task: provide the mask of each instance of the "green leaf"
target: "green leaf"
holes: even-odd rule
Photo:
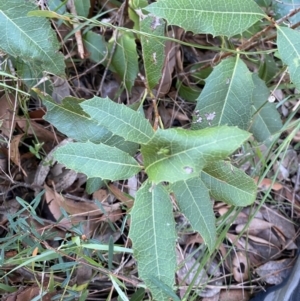
[[[109,51],[116,45],[114,53],[111,62],[111,66],[114,72],[115,70],[121,78],[125,87],[128,90],[129,94],[139,71],[138,62],[138,55],[137,55],[135,39],[134,35],[128,32],[124,32],[116,39],[113,37],[109,42]]]
[[[143,301],[145,296],[145,289],[143,288],[138,288],[132,296],[131,294],[131,298],[130,301]]]
[[[86,174],[88,178],[97,178],[97,177],[114,181],[117,180],[126,179],[138,173],[141,169],[137,162],[128,154],[114,147],[111,147],[104,144],[94,144],[90,142],[82,143],[69,143],[57,149],[54,154],[54,158],[59,162],[63,164],[68,168]]]
[[[280,115],[277,110],[275,104],[267,101],[270,95],[270,90],[266,87],[265,82],[260,79],[257,74],[253,74],[253,81],[255,85],[255,89],[253,91],[252,100],[252,110],[253,118],[249,130],[254,136],[257,141],[260,142],[266,141],[273,134],[278,131],[282,129],[282,123]]]
[[[122,104],[118,104],[114,102],[108,98],[100,98],[95,96],[95,97],[82,103],[81,106],[85,112],[89,114],[93,120],[97,121],[99,125],[103,126],[115,134],[121,136],[126,140],[131,141],[138,143],[147,143],[154,136],[154,132],[149,122],[145,119],[143,115],[133,110]]]
[[[79,16],[87,17],[89,13],[90,7],[91,2],[89,1],[78,0],[74,0],[74,2],[77,14]]]
[[[22,83],[24,83],[28,88],[32,88],[34,86],[37,88],[44,90],[42,91],[47,91],[47,93],[52,94],[53,90],[53,84],[50,79],[44,82],[41,82],[41,77],[42,79],[44,75],[42,71],[37,69],[39,68],[35,68],[34,64],[29,62],[25,63],[22,59],[18,58],[17,59],[11,58],[12,61],[14,66],[17,70],[16,71],[20,79],[21,77],[22,79]]]
[[[16,287],[12,287],[11,285],[7,285],[2,283],[0,283],[0,289],[1,293],[7,292],[8,293],[12,293],[17,291],[19,289]]]
[[[149,15],[144,17],[140,22],[140,30],[143,32],[149,33],[152,35],[157,36],[158,38],[145,36],[146,35],[141,35],[141,41],[143,54],[143,58],[146,78],[149,88],[152,89],[158,84],[162,76],[162,71],[165,59],[165,41],[161,39],[159,37],[164,37],[165,33],[165,22],[161,19],[157,18],[154,16]]]
[[[179,96],[185,100],[191,102],[196,102],[196,101],[200,94],[201,90],[201,89],[196,86],[188,86],[184,85],[181,81],[178,80],[176,84],[176,86]]]
[[[49,95],[46,95],[35,89],[34,90],[42,100],[47,109],[47,112],[44,119],[53,124],[56,128],[67,136],[81,142],[90,141],[94,143],[103,143],[110,146],[114,146],[133,155],[136,151],[139,145],[125,140],[119,136],[114,136],[112,132],[101,126],[94,120],[84,112],[80,105],[85,102],[83,99],[79,99],[72,97],[66,97],[61,104],[56,103]]]
[[[270,1],[270,3],[266,3],[265,7],[268,7],[268,9],[271,9],[273,13],[272,17],[276,20],[286,16],[287,15],[292,11],[300,7],[300,1],[298,0],[286,0],[284,1]],[[299,13],[296,14],[288,18],[290,24],[295,24],[300,21],[300,17]]]
[[[297,31],[290,28],[282,27],[277,26],[277,42],[278,50],[282,60],[288,67],[289,72],[291,80],[294,83],[298,90],[300,90],[300,33]]]
[[[209,250],[213,252],[216,240],[216,236],[215,217],[212,204],[207,187],[203,183],[200,178],[194,178],[186,181],[177,182],[171,185],[171,188],[175,195],[180,210],[186,217],[190,222],[192,226],[193,230],[198,231],[208,246]]]
[[[139,26],[140,20],[140,18],[136,11],[136,10],[140,10],[140,9],[145,7],[148,5],[148,1],[146,0],[129,0],[128,10],[128,14],[131,21],[132,20],[134,23],[133,29],[138,31],[140,28],[140,24]]]
[[[55,11],[57,13],[62,15],[65,14],[66,10],[66,5],[61,2],[61,0],[49,0],[47,3],[48,9],[51,11]]]
[[[162,184],[152,185],[147,180],[137,192],[133,208],[131,214],[130,238],[132,239],[134,251],[134,255],[138,263],[139,277],[143,279],[151,291],[155,300],[165,301],[169,300],[169,295],[153,283],[153,279],[156,278],[165,285],[173,289],[176,265],[175,244],[176,237],[174,217],[173,218],[172,206],[168,193]]]
[[[63,133],[70,138],[72,138],[82,142],[90,140],[92,142],[97,143],[104,142],[109,139],[113,135],[108,130],[98,125],[96,121],[92,120],[83,110],[80,105],[85,101],[82,99],[78,99],[74,97],[67,97],[63,100],[61,105],[52,100],[52,98],[48,95],[43,95],[42,93],[38,93],[39,97],[43,100],[43,104],[47,107],[47,112],[44,119],[56,127],[59,131]]]
[[[151,4],[145,8],[148,11],[161,18],[165,18],[169,24],[179,26],[183,28],[187,31],[191,31],[195,33],[208,33],[216,36],[220,35],[231,36],[241,33],[247,29],[256,22],[266,16],[254,1],[250,0],[245,1],[235,0],[226,1],[220,0],[215,1],[199,0],[161,0]]]
[[[254,86],[250,72],[244,62],[237,57],[224,60],[216,67],[206,80],[205,86],[198,99],[195,111],[195,115],[192,127],[194,129],[205,128],[209,126],[224,125],[230,125],[237,126],[243,129],[247,129],[251,118],[251,109],[252,93]]]
[[[261,79],[267,83],[271,81],[276,75],[279,71],[280,70],[278,65],[274,58],[274,54],[272,53],[268,54],[264,54],[264,55],[261,62],[258,64],[260,65],[259,67],[258,74]]]
[[[59,76],[64,76],[65,72],[64,56],[58,52],[59,46],[55,33],[52,29],[49,20],[37,17],[28,17],[27,13],[33,10],[37,10],[37,6],[28,1],[10,0],[0,1],[0,34],[1,40],[0,49],[14,57],[19,57],[27,63],[31,64],[38,70],[44,71],[55,74]]]
[[[86,184],[86,192],[89,194],[91,194],[98,190],[103,186],[105,185],[105,181],[103,179],[99,178],[88,178]]]
[[[144,159],[145,170],[151,180],[157,183],[163,181],[167,181],[171,183],[178,181],[185,180],[198,176],[202,168],[206,166],[207,164],[216,160],[220,160],[225,158],[238,148],[251,134],[234,127],[221,126],[221,127],[208,128],[203,130],[190,131],[178,128],[163,130],[159,129],[153,138],[148,144],[141,147],[141,151]]]
[[[228,204],[238,206],[246,206],[251,204],[255,201],[257,188],[255,183],[253,179],[248,176],[241,170],[233,166],[229,162],[223,161],[219,161],[217,162],[213,162],[206,167],[204,169],[201,173],[201,178],[210,191],[211,195],[217,200],[222,201]]]
[[[103,36],[91,31],[88,31],[83,37],[83,41],[85,47],[89,53],[89,57],[93,62],[98,63],[102,61],[106,58],[108,52],[107,45],[107,44]]]

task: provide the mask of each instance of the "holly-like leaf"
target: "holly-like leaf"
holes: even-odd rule
[[[201,173],[201,178],[202,180],[208,188],[212,196],[217,200],[222,201],[228,204],[238,206],[247,206],[251,204],[255,201],[257,187],[253,179],[248,176],[241,170],[233,166],[229,162],[223,161],[216,161],[218,162],[213,162],[208,165],[204,169]]]
[[[289,28],[285,27],[281,27],[277,26],[277,44],[279,53],[283,62],[287,65],[291,80],[294,83],[298,90],[300,90],[300,35],[299,31]]]
[[[109,41],[109,45],[110,51],[116,44],[110,67],[113,71],[117,72],[122,80],[125,87],[130,92],[139,71],[138,62],[138,55],[137,55],[135,39],[134,35],[128,32],[124,32],[118,36],[116,41],[114,37]]]
[[[83,110],[80,105],[85,100],[72,97],[66,97],[61,104],[56,103],[50,96],[42,93],[39,90],[35,89],[34,90],[42,100],[47,109],[47,113],[43,118],[52,124],[61,132],[67,136],[81,142],[90,141],[94,143],[103,143],[110,146],[114,146],[132,155],[136,152],[138,145],[129,141],[125,141],[122,137],[114,135],[112,132],[101,126],[87,114]]]
[[[99,126],[96,121],[92,120],[89,115],[84,112],[80,105],[84,100],[73,97],[67,97],[62,101],[62,105],[56,102],[48,95],[45,95],[35,90],[39,96],[42,100],[47,109],[47,113],[44,117],[44,119],[53,125],[61,132],[68,136],[70,138],[72,138],[82,142],[90,140],[92,142],[97,143],[104,142],[112,136],[112,133],[103,127]]]
[[[100,178],[114,181],[116,180],[127,179],[140,171],[141,169],[138,163],[128,154],[114,147],[111,147],[104,144],[94,144],[90,142],[82,143],[69,143],[57,149],[54,154],[54,158],[59,162],[65,165],[67,168],[86,174],[88,178]]]
[[[134,255],[138,263],[138,267],[139,277],[144,280],[146,284],[150,289],[153,295],[154,300],[167,301],[171,297],[165,291],[155,284],[159,281],[172,290],[174,285],[176,264],[175,245],[176,236],[174,219],[173,215],[172,206],[168,193],[162,184],[155,185],[151,186],[151,182],[146,181],[137,192],[133,208],[131,214],[131,218],[130,237],[133,243]]]
[[[241,33],[250,27],[259,20],[265,17],[265,14],[253,0],[242,1],[238,0],[232,0],[228,1],[220,0],[215,1],[199,0],[159,0],[145,8],[146,10],[159,17],[167,20],[169,24],[179,26],[183,28],[187,31],[191,31],[195,33],[208,33],[215,36],[219,35],[232,36]]]
[[[142,144],[147,142],[151,139],[154,134],[154,132],[149,122],[144,117],[141,113],[137,112],[122,104],[118,104],[114,102],[108,98],[100,98],[95,96],[95,97],[80,104],[85,112],[89,114],[93,120],[94,120],[100,125],[111,131],[113,133],[122,137],[126,140]]]
[[[222,126],[220,127],[209,128],[202,130],[188,131],[183,129],[177,128],[156,131],[154,137],[148,144],[141,147],[141,151],[144,159],[145,170],[151,180],[157,183],[163,181],[167,181],[171,183],[178,181],[185,180],[198,176],[202,168],[206,166],[207,164],[216,160],[220,160],[225,158],[238,148],[251,134],[235,127]]]
[[[270,90],[266,87],[265,82],[260,79],[257,74],[253,74],[253,80],[255,87],[253,91],[252,100],[252,113],[253,115],[251,125],[248,131],[252,133],[257,141],[260,142],[266,141],[273,134],[278,131],[282,128],[282,123],[280,115],[276,108],[276,104],[268,102],[268,99],[270,95]]]
[[[85,47],[89,53],[89,57],[93,62],[98,63],[102,61],[104,62],[104,61],[108,54],[107,44],[103,36],[96,33],[92,31],[88,31],[83,37],[83,41]]]
[[[200,178],[195,178],[184,181],[180,181],[175,183],[170,186],[175,195],[180,210],[190,222],[192,226],[193,230],[197,231],[202,237],[208,246],[209,250],[213,251],[216,240],[216,236],[215,217],[211,201],[207,187],[203,183]]]
[[[236,126],[247,130],[251,116],[251,109],[252,93],[254,86],[250,72],[244,62],[238,57],[224,60],[216,67],[206,80],[205,86],[197,100],[197,103],[192,128],[194,129],[205,128],[209,126],[224,125],[231,125]]]
[[[145,72],[147,83],[149,88],[152,89],[157,85],[162,76],[162,71],[165,58],[165,41],[159,38],[165,36],[165,22],[161,19],[154,16],[149,15],[144,17],[140,22],[140,30],[143,32],[150,33],[150,36],[141,35],[141,40]]]
[[[44,71],[55,74],[59,76],[64,76],[65,72],[64,56],[58,52],[59,47],[60,47],[55,33],[51,27],[49,20],[45,18],[33,17],[26,16],[31,11],[38,10],[38,7],[30,1],[8,0],[0,1],[0,35],[1,39],[0,48],[3,51],[16,58],[20,58],[31,66],[40,71]]]

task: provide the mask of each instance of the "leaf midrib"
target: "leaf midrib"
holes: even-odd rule
[[[42,49],[44,48],[39,47],[39,44],[34,41],[25,31],[21,30],[21,28],[17,25],[18,24],[12,21],[16,19],[10,19],[8,15],[3,12],[3,10],[1,10],[1,12],[6,19],[8,21],[22,33],[31,41],[32,41],[35,46],[43,53],[48,57],[53,65],[54,66],[56,66],[56,64],[48,54]]]

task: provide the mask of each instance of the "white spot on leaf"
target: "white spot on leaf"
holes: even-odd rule
[[[160,18],[154,16],[152,17],[153,19],[151,23],[151,29],[154,30],[159,26],[163,24],[160,23]]]
[[[274,95],[270,95],[268,99],[268,100],[270,103],[274,103],[274,102],[276,99]]]
[[[211,112],[213,113],[209,113],[205,114],[206,119],[207,121],[211,121],[215,118],[216,114],[215,112]]]
[[[184,168],[185,173],[186,171],[186,174],[190,174],[193,173],[193,168],[187,166],[185,167]]]
[[[155,51],[152,55],[152,60],[155,65],[157,64],[156,53]]]

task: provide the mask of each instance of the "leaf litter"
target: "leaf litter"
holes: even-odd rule
[[[21,248],[14,247],[3,254],[5,258],[16,257],[27,249],[31,251],[26,256],[38,256],[33,251],[36,247],[59,252],[61,243],[71,244],[72,240],[91,241],[109,245],[111,249],[102,254],[98,252],[82,253],[78,257],[72,252],[64,254],[63,263],[51,258],[46,266],[46,277],[39,266],[18,268],[6,277],[13,288],[19,288],[5,296],[3,300],[30,300],[37,296],[43,287],[45,293],[42,300],[49,300],[57,294],[63,294],[63,287],[51,287],[52,276],[60,284],[66,280],[81,293],[86,290],[88,298],[106,299],[112,293],[108,275],[111,270],[129,287],[128,295],[133,295],[137,281],[136,263],[132,257],[113,253],[113,243],[126,247],[132,246],[128,236],[130,221],[127,217],[134,201],[135,193],[143,181],[143,173],[126,181],[107,182],[92,194],[86,192],[86,177],[55,163],[52,154],[60,146],[68,142],[62,134],[41,118],[45,107],[36,101],[29,101],[28,107],[20,108],[12,94],[3,94],[0,100],[1,136],[7,143],[1,145],[1,167],[0,186],[2,202],[0,208],[1,238],[11,235],[12,240],[20,230],[24,238],[19,240]],[[174,213],[177,217],[177,262],[178,266],[177,277],[179,295],[183,297],[191,284],[194,292],[204,300],[249,300],[250,293],[262,286],[267,286],[281,283],[293,265],[298,248],[297,244],[298,232],[297,224],[300,214],[300,152],[293,149],[299,141],[299,130],[291,141],[291,149],[277,157],[268,173],[262,178],[256,178],[259,188],[256,203],[235,213],[230,206],[214,200],[214,211],[218,219],[223,217],[230,221],[226,236],[213,257],[206,260],[203,266],[201,260],[208,256],[203,249],[203,239],[192,231],[189,222],[178,211],[174,199]],[[190,126],[192,122],[211,121],[215,118],[216,112],[208,112],[202,117],[194,109],[196,104],[185,102],[174,84],[174,78],[179,78],[190,88],[197,83],[200,88],[205,75],[197,71],[200,67],[199,58],[212,61],[215,53],[190,47],[181,47],[168,40],[165,47],[165,58],[161,79],[156,88],[156,95],[160,98],[158,109],[160,120],[165,128]],[[56,78],[53,84],[53,98],[60,103],[63,96],[72,95],[81,98],[88,98],[97,93],[104,71],[103,66],[97,65],[87,59],[68,67],[71,76],[68,81]],[[120,88],[120,77],[113,71],[108,71],[102,89],[104,97],[108,95],[117,102],[124,102],[127,92]],[[184,34],[177,28],[167,34],[186,41],[215,46],[219,41],[209,36]],[[145,90],[143,81],[136,80],[126,101],[128,105],[136,104]],[[151,101],[146,101],[144,107],[139,104],[150,121],[154,124],[155,107]],[[298,106],[294,99],[285,103],[282,115],[286,116]],[[40,151],[41,160],[28,149],[38,143],[44,143]],[[60,263],[66,264],[56,273],[50,267]],[[289,129],[279,139],[279,143],[293,130]],[[3,270],[11,270],[17,263],[2,267]],[[276,94],[284,96],[290,91],[278,90]],[[34,201],[41,191],[45,191],[40,201]],[[152,27],[160,25],[160,20],[155,18]],[[255,161],[260,162],[258,152],[253,155]],[[92,260],[98,262],[99,267],[92,266]],[[69,263],[74,263],[74,269],[68,269]],[[73,60],[78,54],[69,52]],[[187,166],[185,172],[192,173],[191,168]],[[9,245],[9,241],[4,239],[2,244]],[[34,279],[38,279],[39,285],[33,284]],[[21,204],[16,197],[24,199]],[[71,46],[67,42],[66,47],[71,50]],[[109,31],[101,34],[110,36]],[[101,273],[103,268],[107,273]]]

